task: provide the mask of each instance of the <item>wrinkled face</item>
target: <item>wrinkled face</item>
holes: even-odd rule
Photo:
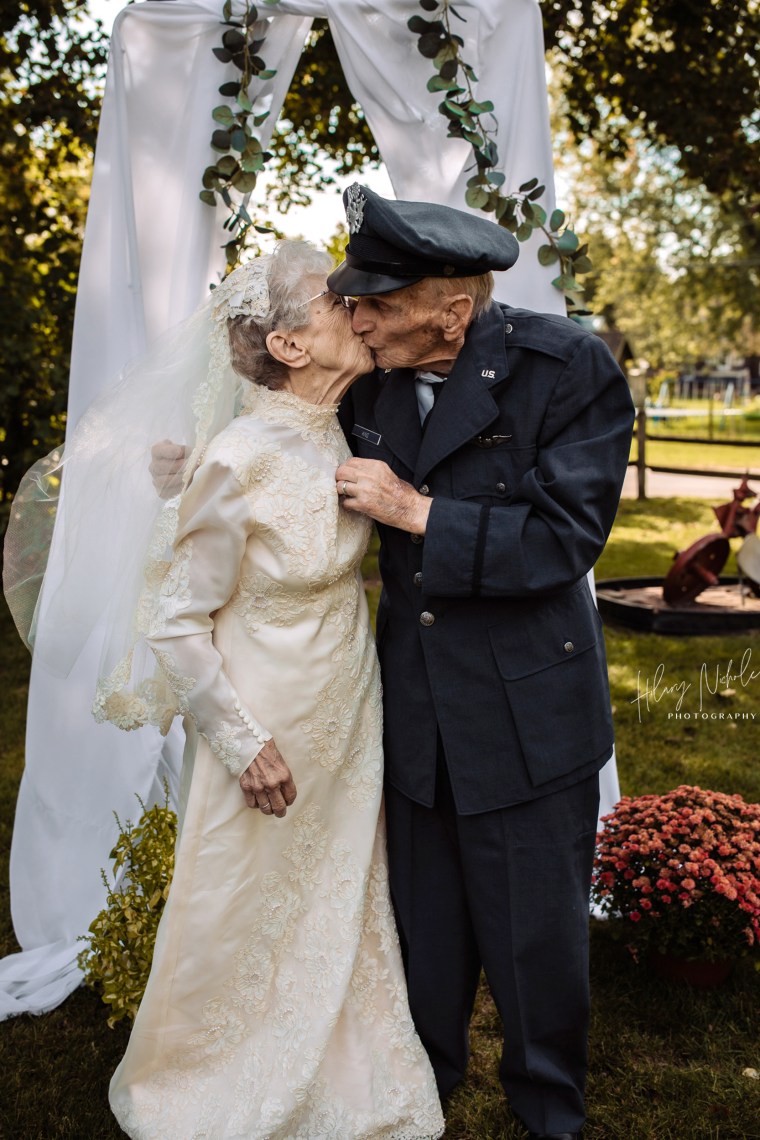
[[[372,369],[371,353],[361,338],[352,328],[352,303],[346,308],[341,297],[327,290],[325,278],[314,276],[309,279],[309,292],[314,295],[309,305],[311,317],[309,325],[298,331],[298,336],[308,348],[313,363],[328,371],[354,378]]]
[[[443,337],[443,315],[446,307],[444,299],[437,295],[430,282],[424,280],[406,288],[385,294],[361,297],[356,300],[353,315],[353,327],[371,351],[375,365],[384,368],[421,367],[434,363],[451,355],[451,348]]]

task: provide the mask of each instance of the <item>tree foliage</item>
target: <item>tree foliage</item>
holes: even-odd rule
[[[760,266],[745,254],[742,227],[701,184],[688,178],[678,166],[673,152],[655,147],[636,129],[629,136],[626,152],[611,164],[594,141],[588,140],[580,150],[559,132],[558,173],[569,188],[568,195],[578,231],[594,250],[594,271],[588,279],[588,304],[626,334],[635,355],[656,368],[674,368],[702,361],[722,362],[730,355],[749,356],[760,349],[757,297],[760,293]]]
[[[29,0],[18,5],[3,4],[3,30],[0,35],[0,379],[0,501],[14,490],[22,473],[38,456],[60,443],[63,428],[76,283],[100,96],[97,80],[106,60],[106,42],[97,28],[81,26],[79,18],[87,6],[80,0]]]
[[[760,250],[760,54],[760,7],[755,0],[551,0],[543,6],[546,40],[561,73],[571,127],[577,141],[593,138],[607,158],[625,157],[632,126],[653,145],[674,148],[674,162],[692,182],[700,183],[721,201],[725,210],[741,219],[747,249]]]

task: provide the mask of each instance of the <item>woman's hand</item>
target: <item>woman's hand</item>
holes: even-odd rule
[[[285,816],[287,807],[292,805],[297,795],[295,784],[289,769],[272,738],[267,742],[239,779],[240,785],[248,807],[260,809],[266,815],[273,815],[279,818]]]

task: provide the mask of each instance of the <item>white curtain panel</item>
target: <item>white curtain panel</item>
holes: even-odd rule
[[[209,143],[219,84],[239,73],[221,66],[211,53],[220,41],[222,0],[150,0],[125,7],[115,22],[79,280],[69,395],[69,426],[130,360],[158,335],[193,311],[224,269],[222,218],[197,199],[203,169],[215,159]],[[93,721],[89,713],[103,638],[96,630],[68,678],[58,678],[33,663],[29,697],[25,770],[20,790],[11,854],[11,893],[14,928],[22,951],[0,961],[0,1017],[55,1008],[80,982],[77,941],[106,900],[100,873],[118,834],[113,812],[124,820],[140,814],[135,793],[147,802],[162,798],[163,777],[175,788],[183,740],[177,725],[165,742],[151,728],[128,734]],[[450,140],[436,107],[441,97],[425,90],[433,65],[419,54],[405,21],[421,9],[411,0],[283,0],[275,6],[258,5],[269,21],[264,56],[277,75],[256,90],[257,109],[271,112],[261,134],[264,144],[280,110],[313,18],[328,17],[349,86],[365,111],[398,196],[463,207],[471,153],[461,140]],[[547,210],[554,202],[540,12],[534,0],[458,0],[467,22],[456,26],[466,41],[465,54],[479,76],[477,96],[494,101],[501,166],[509,189],[536,175],[547,187]],[[561,296],[550,284],[552,272],[537,265],[534,238],[509,274],[498,274],[497,297],[514,305],[555,313],[565,309]],[[604,773],[603,811],[609,809],[619,796],[613,760]],[[51,554],[51,575],[55,574],[59,534]]]

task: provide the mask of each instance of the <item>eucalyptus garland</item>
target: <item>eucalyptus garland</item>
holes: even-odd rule
[[[521,242],[529,239],[535,230],[540,230],[547,240],[538,249],[538,261],[545,266],[558,265],[560,272],[551,283],[565,294],[572,310],[578,311],[577,302],[583,288],[577,277],[592,270],[587,244],[581,245],[577,236],[565,223],[565,213],[557,208],[549,216],[539,202],[546,190],[535,177],[520,185],[517,191],[504,192],[505,175],[497,169],[499,158],[495,136],[498,125],[493,115],[494,106],[491,101],[479,101],[474,97],[473,86],[479,80],[473,69],[462,57],[464,39],[452,31],[451,17],[467,22],[449,0],[419,0],[420,7],[428,14],[435,13],[431,20],[415,14],[406,24],[419,38],[417,47],[420,53],[431,60],[436,73],[427,82],[428,91],[445,93],[438,109],[448,123],[448,137],[464,139],[473,148],[474,172],[468,180],[465,201],[469,206],[494,214],[498,223],[512,232]],[[492,127],[485,126],[484,117],[491,119]]]
[[[264,43],[264,38],[257,38],[258,11],[253,4],[246,2],[240,18],[233,18],[231,0],[226,0],[223,9],[223,31],[221,46],[213,49],[214,56],[223,64],[232,63],[240,73],[240,77],[219,86],[219,93],[228,99],[234,99],[234,104],[224,103],[214,108],[212,116],[217,126],[211,137],[211,147],[220,154],[214,163],[203,172],[201,200],[214,208],[220,198],[229,211],[222,226],[231,236],[225,247],[228,272],[236,266],[251,229],[260,233],[270,233],[272,229],[255,224],[249,215],[246,204],[270,155],[262,146],[256,132],[268,116],[268,112],[256,114],[249,92],[253,79],[264,81],[275,77],[276,71],[268,68],[259,53]],[[240,197],[233,198],[233,191]]]
[[[419,0],[419,7],[433,18],[414,15],[406,23],[412,33],[418,36],[418,51],[432,62],[435,72],[426,85],[429,91],[445,94],[438,108],[448,123],[448,137],[464,139],[472,147],[474,174],[467,180],[466,205],[494,214],[496,221],[524,242],[538,229],[547,240],[538,249],[538,261],[545,266],[558,265],[559,273],[551,283],[566,295],[571,311],[581,311],[578,302],[583,288],[578,278],[592,269],[587,247],[567,225],[564,211],[555,208],[549,217],[540,202],[546,188],[534,176],[515,191],[504,192],[505,175],[498,170],[499,156],[495,138],[498,125],[493,115],[494,105],[490,100],[477,101],[472,86],[479,81],[473,67],[462,58],[463,38],[452,31],[451,17],[467,22],[450,0]],[[226,0],[223,9],[222,45],[213,49],[215,57],[225,64],[231,63],[240,71],[240,77],[219,86],[219,93],[234,102],[219,105],[211,112],[216,125],[210,144],[220,157],[204,171],[201,201],[215,208],[220,198],[229,211],[223,225],[231,237],[225,245],[228,272],[237,264],[251,229],[259,233],[272,233],[271,229],[254,223],[245,206],[271,153],[264,150],[255,132],[268,117],[268,112],[257,114],[250,96],[251,81],[272,79],[277,71],[268,68],[260,54],[265,38],[256,38],[259,15],[255,5],[246,0],[240,18],[232,16],[232,0]]]

